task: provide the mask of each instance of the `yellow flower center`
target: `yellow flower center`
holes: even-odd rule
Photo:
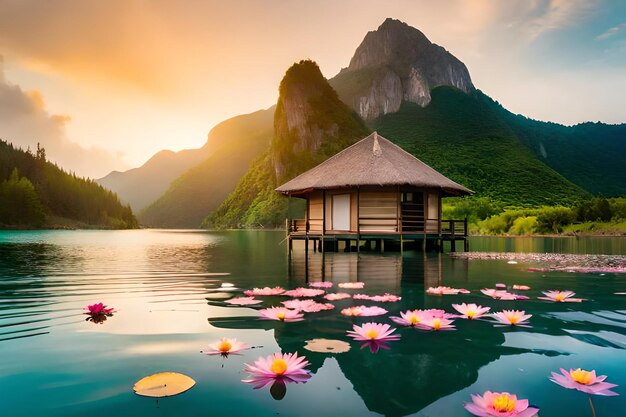
[[[369,339],[373,340],[377,338],[378,337],[378,333],[375,329],[371,329],[366,333],[366,337]]]
[[[506,394],[502,394],[497,396],[493,402],[493,407],[496,411],[501,412],[507,412],[509,413],[513,411],[515,407],[515,400],[510,397],[510,396]]]
[[[570,374],[573,380],[578,383],[586,385],[589,385],[592,381],[592,376],[590,372],[583,370],[579,368],[574,371],[570,370]]]
[[[432,325],[433,329],[438,330],[441,328],[441,323],[440,319],[436,318],[435,318]]]
[[[555,297],[555,301],[560,302],[564,300],[565,298],[564,294],[560,293],[558,293]]]
[[[287,370],[287,366],[286,362],[282,359],[274,359],[274,360],[271,366],[271,371],[277,375],[283,375],[286,370]]]
[[[218,349],[219,351],[225,353],[230,351],[232,347],[232,345],[229,341],[225,340],[224,340],[219,344]]]
[[[410,324],[414,325],[415,324],[419,323],[420,321],[419,317],[412,315],[409,319]]]
[[[466,313],[468,318],[471,319],[475,316],[476,312],[472,310],[468,310],[470,311],[466,311],[468,312]]]
[[[509,321],[512,325],[514,325],[519,321],[519,317],[517,316],[509,316],[507,317]]]
[[[280,312],[276,314],[276,317],[280,320],[284,320],[286,315],[284,312]]]

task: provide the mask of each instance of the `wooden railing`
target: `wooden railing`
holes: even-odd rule
[[[381,232],[381,233],[398,232],[396,220],[375,218],[359,218],[360,232],[363,234]],[[310,219],[307,225],[306,219],[292,219],[287,222],[289,233],[304,233],[321,234],[323,219]],[[441,220],[441,235],[448,237],[468,237],[467,219],[462,220]],[[431,234],[437,234],[436,225],[436,220],[431,220],[423,221],[414,223],[419,226],[420,233],[424,233],[424,227],[426,227],[426,233]],[[404,230],[403,233],[412,233]]]
[[[298,232],[303,233],[307,231],[306,223],[306,219],[291,219],[289,220],[288,221],[289,233],[294,233]]]
[[[443,235],[455,237],[455,236],[464,237],[468,236],[467,219],[462,220],[441,220],[441,234]]]
[[[306,233],[321,234],[323,227],[323,219],[310,219],[307,225],[306,219],[290,219],[287,224],[289,233]]]

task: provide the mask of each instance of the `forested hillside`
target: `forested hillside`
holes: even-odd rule
[[[501,116],[490,104],[487,97],[478,92],[467,94],[452,87],[438,87],[431,92],[432,100],[426,108],[405,101],[399,111],[379,118],[374,125],[381,134],[453,180],[475,191],[476,195],[511,205],[533,206],[563,204],[570,204],[589,194],[571,182],[541,161],[520,139]]]
[[[138,225],[130,207],[122,205],[115,194],[92,181],[66,172],[46,160],[45,149],[37,149],[35,154],[14,147],[7,142],[0,140],[0,220],[0,227],[53,227],[61,224],[65,226],[89,226],[107,228],[134,228]]]

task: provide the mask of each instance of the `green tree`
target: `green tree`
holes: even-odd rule
[[[44,208],[39,199],[32,183],[27,177],[20,177],[17,168],[14,168],[9,178],[0,184],[0,200],[2,203],[0,206],[0,224],[11,225],[25,225],[35,227],[39,227],[45,222],[45,213]]]

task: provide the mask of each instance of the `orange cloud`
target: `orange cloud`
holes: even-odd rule
[[[119,157],[101,149],[96,148],[86,149],[68,140],[65,134],[66,123],[70,121],[70,116],[49,114],[46,109],[43,95],[38,91],[24,91],[18,86],[10,84],[4,80],[4,76],[0,73],[0,137],[22,148],[36,149],[38,143],[46,149],[48,159],[58,164],[64,168],[85,176],[98,177],[104,175],[113,167],[121,165]]]

